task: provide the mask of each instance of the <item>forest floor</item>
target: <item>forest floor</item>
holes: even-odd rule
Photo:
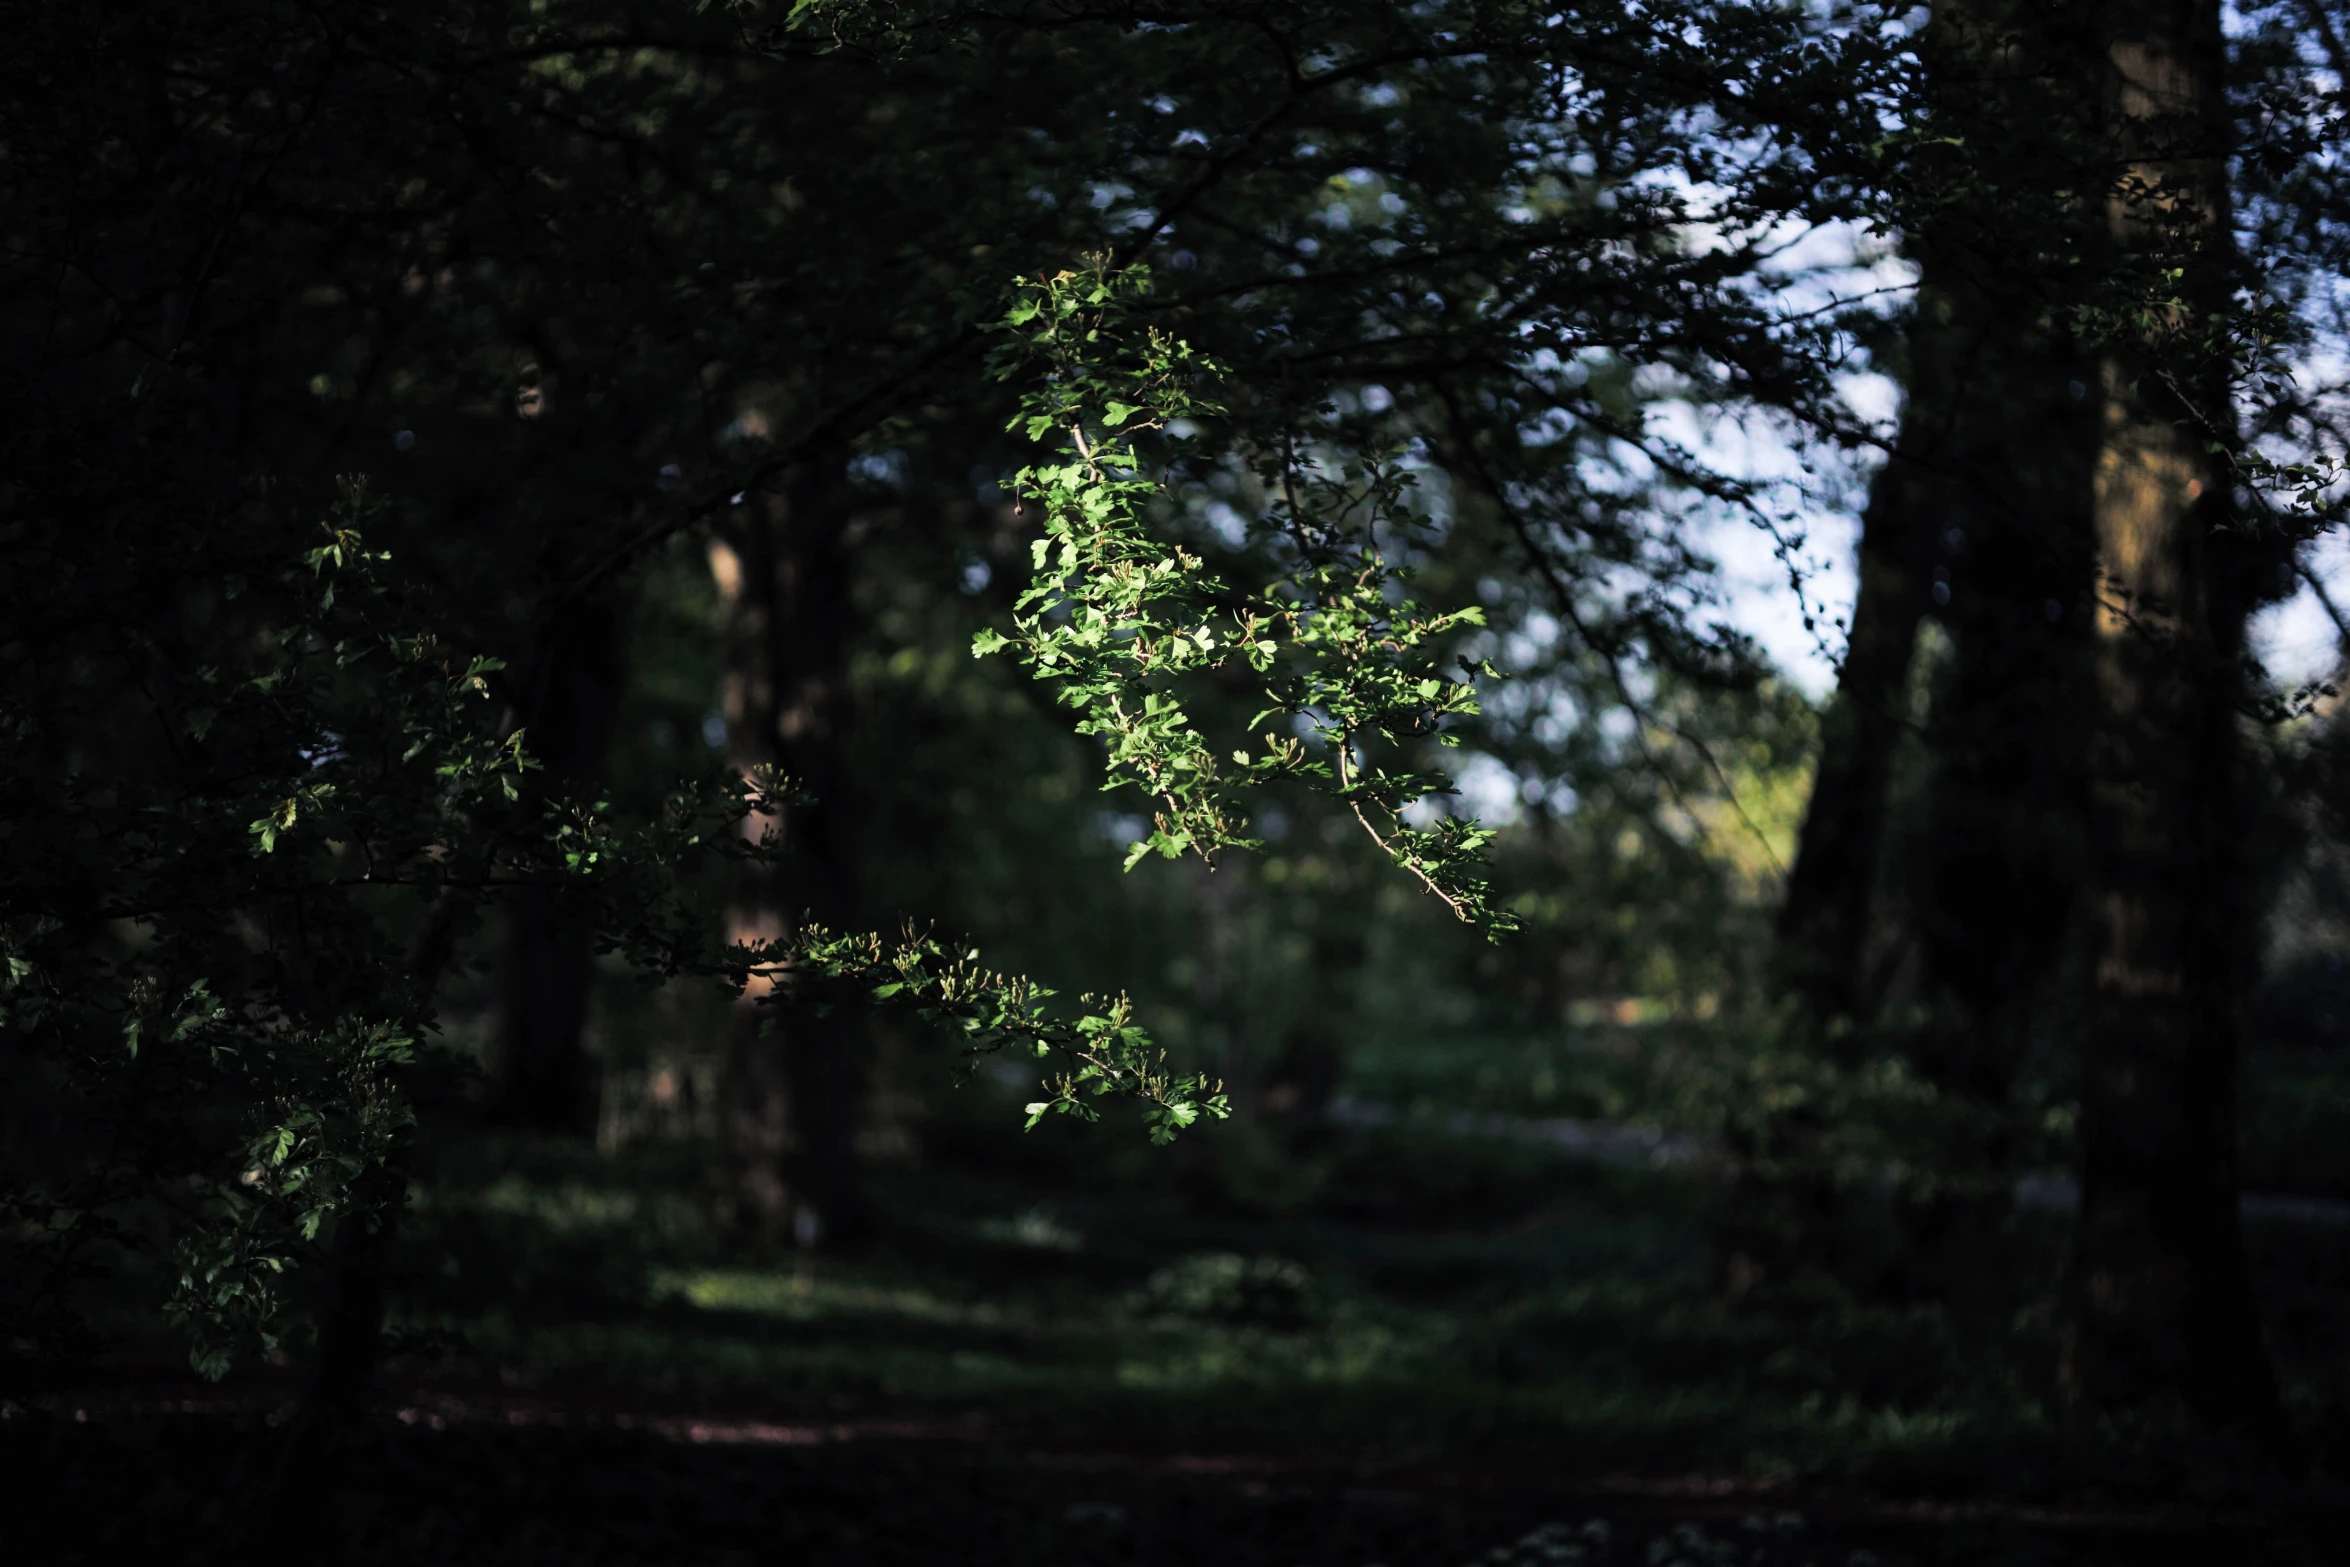
[[[1476,1563],[1786,1564],[2333,1561],[2350,1526],[2343,1475],[2350,1371],[2350,1229],[2277,1217],[2250,1226],[2273,1340],[2316,1479],[2293,1478],[2158,1419],[2080,1429],[2049,1409],[2061,1220],[2022,1212],[1999,1241],[2005,1274],[1962,1307],[1868,1304],[1816,1281],[1726,1292],[1711,1258],[1720,1192],[1686,1166],[1612,1163],[1419,1115],[1331,1131],[1303,1148],[1247,1127],[1153,1151],[1127,1128],[1054,1125],[1021,1137],[992,1095],[975,1090],[925,1127],[923,1160],[880,1169],[873,1239],[841,1254],[747,1240],[730,1224],[702,1150],[654,1145],[617,1153],[467,1130],[428,1147],[406,1240],[398,1341],[380,1416],[324,1470],[289,1423],[299,1371],[263,1365],[213,1387],[134,1354],[105,1382],[0,1418],[10,1490],[68,1525],[20,1561],[159,1562],[259,1555],[271,1510],[302,1516],[298,1557],[393,1562],[1262,1564],[1266,1567],[1469,1567]]]

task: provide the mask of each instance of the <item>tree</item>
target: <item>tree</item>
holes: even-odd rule
[[[2091,587],[2090,476],[2096,433],[2090,360],[2073,313],[2082,265],[2090,123],[2082,21],[2070,13],[1987,3],[1938,7],[1919,49],[1914,151],[1893,186],[1905,250],[1920,274],[1901,349],[1906,405],[1861,519],[1860,587],[1779,928],[1783,975],[1847,1066],[1890,1051],[1939,1095],[1951,1113],[1917,1161],[1932,1171],[1901,1204],[1911,1235],[1893,1287],[1942,1294],[1975,1272],[2008,1207],[2018,1162],[2038,1140],[2015,1100],[2019,1079],[2062,1028],[2082,848],[2086,641]],[[1930,625],[1947,653],[1937,664],[1919,638]]]
[[[2295,338],[2297,250],[2328,230],[2329,197],[2302,183],[2284,204],[2265,194],[2299,155],[2291,70],[2272,75],[2257,114],[2269,151],[2244,157],[2231,123],[2218,9],[2192,5],[2054,16],[1969,5],[1940,15],[1943,49],[1927,51],[1929,110],[1954,130],[1950,183],[1912,209],[1910,240],[1925,266],[1904,429],[1868,515],[1862,596],[1842,697],[1783,925],[1797,974],[1829,1013],[1876,1008],[1858,934],[1889,873],[1876,863],[1897,724],[1885,718],[1910,681],[1906,640],[1928,555],[1943,546],[1935,598],[1955,644],[1923,734],[1933,764],[1904,908],[1936,1020],[1908,1047],[1943,1091],[2003,1117],[2032,1033],[2081,1015],[2083,1219],[2068,1305],[2066,1387],[2085,1404],[2116,1404],[2174,1391],[2207,1421],[2273,1429],[2276,1405],[2237,1229],[2233,1108],[2235,1006],[2247,964],[2237,728],[2244,710],[2280,707],[2248,684],[2242,625],[2318,513],[2278,505],[2332,470],[2279,463],[2239,433],[2239,402],[2258,426],[2324,451],[2322,397],[2290,392],[2260,362]],[[2307,237],[2264,266],[2270,306],[2246,306],[2246,274],[2232,249],[2229,157],[2265,174],[2259,221]],[[1948,354],[1970,340],[1990,357],[1962,380]],[[1975,1155],[1993,1184],[2013,1157],[1994,1140]]]
[[[1954,654],[1926,719],[1934,766],[1928,837],[1945,844],[1912,879],[1908,920],[1925,948],[1928,992],[1979,1030],[2033,994],[2034,978],[2015,966],[2060,947],[2067,889],[1994,884],[2036,863],[2057,871],[2067,788],[2065,678],[2088,584],[2087,509],[2094,415],[2069,303],[2085,215],[2064,173],[2084,162],[2079,26],[2056,14],[1989,3],[1939,7],[1920,50],[1919,153],[1902,172],[1903,245],[1922,275],[1906,331],[1904,415],[1862,520],[1860,593],[1803,841],[1781,917],[1791,975],[1824,1016],[1868,1021],[1883,1003],[1895,948],[1865,940],[1872,904],[1881,897],[1894,752],[1910,725],[1917,628],[1928,617],[1946,628]]]
[[[836,925],[855,916],[857,904],[853,847],[853,786],[842,760],[849,719],[846,665],[853,603],[847,532],[854,513],[840,481],[810,464],[758,499],[758,515],[723,527],[710,552],[727,623],[728,661],[723,700],[731,763],[748,773],[762,766],[782,769],[803,794],[776,822],[751,825],[779,829],[790,858],[785,866],[746,865],[730,915],[739,940],[781,939],[807,919]],[[746,1190],[767,1219],[799,1225],[804,1242],[858,1240],[870,1223],[855,1174],[853,1139],[860,1119],[863,1044],[839,995],[815,997],[813,1006],[772,1022],[746,991],[731,1070],[738,1098],[733,1113]],[[781,1029],[780,1049],[765,1037]]]
[[[2088,907],[2093,931],[2092,997],[2082,1098],[2083,1203],[2077,1255],[2067,1299],[2066,1388],[2086,1402],[2110,1404],[2173,1388],[2205,1419],[2270,1430],[2279,1416],[2239,1233],[2235,1173],[2235,929],[2242,914],[2233,855],[2239,660],[2250,584],[2226,525],[2236,504],[2225,456],[2237,446],[2225,332],[2233,270],[2224,151],[2228,134],[2219,7],[2187,0],[2108,18],[2101,106],[2113,171],[2104,214],[2124,275],[2143,292],[2109,337],[2101,368],[2104,415],[2094,506],[2100,569]]]
[[[592,1124],[596,1095],[583,1045],[593,957],[593,914],[543,889],[523,889],[508,901],[492,1109],[501,1120],[550,1131],[578,1133]],[[596,793],[623,684],[619,616],[609,603],[592,603],[557,612],[533,643],[528,666],[515,683],[515,723],[537,765],[528,783],[534,792],[554,801]]]

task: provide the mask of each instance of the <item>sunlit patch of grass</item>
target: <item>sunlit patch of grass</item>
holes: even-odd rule
[[[853,1315],[995,1328],[1024,1319],[1024,1315],[988,1301],[954,1301],[929,1290],[875,1286],[810,1266],[785,1269],[734,1269],[658,1270],[651,1279],[654,1298],[674,1297],[706,1310],[755,1313],[804,1322]]]
[[[1035,1250],[1073,1252],[1083,1250],[1084,1240],[1082,1234],[1063,1223],[1052,1208],[1039,1205],[1027,1208],[1006,1217],[982,1219],[973,1231],[983,1241]]]
[[[548,1230],[560,1233],[626,1228],[637,1224],[646,1206],[644,1195],[630,1190],[590,1186],[576,1182],[547,1185],[512,1174],[468,1196],[469,1205],[484,1212],[528,1220]]]
[[[1026,1303],[957,1299],[932,1290],[887,1285],[801,1268],[665,1270],[653,1275],[652,1294],[710,1315],[706,1326],[680,1324],[678,1332],[748,1341],[743,1317],[812,1331],[762,1338],[752,1355],[773,1375],[789,1379],[843,1364],[836,1353],[810,1353],[819,1344],[837,1350],[850,1328],[858,1329],[856,1354],[879,1381],[943,1394],[1034,1384],[1079,1396],[1111,1388],[1197,1391],[1235,1385],[1357,1384],[1457,1370],[1445,1358],[1458,1332],[1443,1313],[1401,1311],[1346,1299],[1279,1326],[1220,1317],[1224,1302],[1142,1291],[1093,1303],[1090,1310],[1050,1313]],[[890,1340],[944,1327],[987,1338],[985,1346],[940,1340],[931,1348]]]

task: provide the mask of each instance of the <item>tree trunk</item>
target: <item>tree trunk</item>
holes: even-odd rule
[[[2007,1033],[2061,947],[2074,871],[2079,769],[2063,740],[2077,731],[2084,599],[2090,585],[2089,473],[2097,436],[2092,367],[2071,344],[2061,293],[2048,270],[2078,248],[2079,201],[2044,188],[2082,125],[2074,18],[2010,0],[1966,0],[1938,7],[1923,47],[1933,127],[1954,147],[1920,163],[1926,186],[1948,180],[1909,238],[1923,275],[1909,339],[1908,400],[1895,449],[1877,480],[1863,524],[1860,599],[1780,926],[1786,974],[1821,1016],[1865,1020],[1880,999],[1867,932],[1883,924],[1879,878],[1900,883],[1900,916],[1915,926],[1930,996],[1955,1017],[1951,1046],[1977,1070],[1982,1039]],[[1953,666],[1937,690],[1926,740],[1934,759],[1922,861],[1889,871],[1885,830],[1921,615],[1935,615],[1954,642]]]
[[[1906,725],[1906,693],[1921,617],[1929,602],[1922,560],[1924,540],[1933,535],[1928,486],[1910,467],[1916,434],[1939,421],[1932,410],[1939,393],[1913,386],[1899,446],[1875,481],[1863,519],[1859,553],[1859,590],[1837,689],[1823,721],[1822,748],[1777,926],[1784,980],[1820,1020],[1850,1019],[1866,1011],[1869,988],[1864,973],[1896,752]]]
[[[1954,1299],[1998,1283],[2006,1273],[2003,1237],[2026,1147],[2014,1091],[2028,1061],[2078,1020],[2065,983],[2081,973],[2073,937],[2087,813],[2083,749],[2092,572],[2090,510],[2096,410],[2060,337],[2010,303],[2006,322],[1958,381],[1971,403],[1957,447],[1935,570],[1939,617],[1953,650],[1935,685],[1924,737],[1928,764],[1915,827],[1903,845],[1902,900],[1918,959],[1917,1005],[1901,1020],[1897,1048],[1940,1099],[1931,1142],[1912,1155],[1932,1177],[1896,1203],[1903,1236],[1898,1293],[1911,1298]]]
[[[410,1149],[401,1147],[380,1167],[363,1175],[355,1185],[353,1207],[339,1219],[333,1235],[325,1308],[319,1321],[319,1365],[304,1410],[303,1426],[348,1427],[366,1411],[380,1360],[394,1246],[407,1198]],[[408,967],[421,989],[431,992],[454,952],[461,900],[445,889],[430,907],[408,953]]]
[[[2112,343],[2103,366],[2104,434],[2096,479],[2095,522],[2103,589],[2095,623],[2098,720],[2093,737],[2089,901],[2096,945],[2081,1110],[2083,1208],[2066,1304],[2064,1386],[2077,1404],[2112,1407],[2175,1391],[2206,1422],[2272,1431],[2279,1413],[2239,1230],[2234,1116],[2236,1052],[2232,1012],[2237,891],[2230,849],[2241,596],[2214,580],[2210,531],[2229,516],[2230,479],[2206,443],[2233,437],[2224,367],[2203,361],[2189,335],[2228,297],[2222,35],[2217,0],[2163,0],[2110,10],[2103,103],[2117,175],[2105,213],[2116,252],[2155,286],[2159,268],[2179,268],[2187,305]]]
[[[1866,1023],[1881,998],[1869,970],[1886,943],[1870,935],[1879,926],[1895,760],[1909,723],[1910,687],[1922,616],[1953,617],[1953,560],[1960,556],[1985,499],[1969,492],[2007,456],[1998,409],[2019,381],[2018,330],[2017,301],[1999,296],[1995,239],[2002,216],[1971,181],[1919,222],[1907,245],[1922,274],[1907,338],[1906,400],[1895,442],[1875,480],[1862,518],[1858,594],[1837,690],[1824,719],[1821,754],[1778,924],[1782,976],[1818,1020]],[[2008,73],[1986,68],[2010,38],[2009,0],[1963,0],[1937,7],[1924,43],[1925,95],[1938,130],[1970,146],[2004,129],[2021,91]]]
[[[1908,240],[1923,275],[1908,342],[1908,398],[1898,439],[1864,514],[1861,584],[1851,641],[1780,925],[1782,972],[1820,1021],[1850,1020],[1848,1054],[1891,1043],[1940,1094],[1948,1112],[1915,1158],[1934,1178],[1896,1203],[1904,1240],[1895,1272],[1876,1282],[1902,1296],[1947,1297],[2001,1271],[1985,1265],[2008,1211],[2017,1157],[2012,1090],[2065,970],[2081,869],[2089,591],[2094,578],[2090,486],[2099,431],[2093,364],[2074,344],[2059,271],[2091,216],[2052,171],[2076,156],[2095,120],[2082,106],[2081,21],[2068,13],[2001,0],[1938,5],[1924,50],[1933,127],[1944,141],[1920,156],[1927,201]],[[1911,718],[1919,623],[1930,614],[1950,641],[1915,739],[1923,787],[1895,780]]]
[[[534,888],[517,892],[506,905],[506,944],[501,969],[501,1022],[493,1085],[493,1114],[507,1124],[583,1136],[594,1128],[596,1083],[584,1046],[593,964],[593,912],[551,890]],[[592,787],[602,774],[623,679],[618,615],[607,605],[591,604],[564,609],[539,633],[524,688],[521,721],[525,744],[541,768],[529,776],[529,788],[541,800]]]
[[[1282,1119],[1292,1140],[1309,1143],[1327,1128],[1329,1111],[1347,1064],[1346,1037],[1351,1020],[1346,1014],[1326,1005],[1310,1005],[1294,1024],[1273,1066],[1264,1100],[1266,1109]],[[1354,991],[1368,959],[1366,933],[1360,921],[1359,906],[1350,900],[1343,906],[1317,911],[1309,947],[1309,976],[1318,994],[1344,994]],[[1335,891],[1352,891],[1347,885],[1353,878],[1342,873]]]
[[[387,1305],[392,1251],[406,1200],[407,1160],[402,1156],[360,1178],[353,1210],[339,1218],[333,1238],[327,1300],[319,1325],[319,1358],[306,1412],[315,1419],[344,1428],[358,1422],[374,1394]]]
[[[2095,361],[2076,341],[2063,269],[2092,237],[2097,216],[2059,172],[2079,161],[2096,129],[2082,19],[2065,9],[1977,0],[1937,10],[1933,48],[1941,129],[1967,147],[1958,196],[1923,227],[1920,248],[1946,322],[1930,372],[1945,380],[1952,406],[1935,479],[1942,498],[1930,551],[1934,611],[1952,644],[1926,719],[1924,792],[1900,876],[1917,953],[1920,1001],[1900,1048],[1945,1106],[1935,1147],[1919,1152],[1937,1179],[1903,1204],[1908,1288],[1942,1297],[2000,1273],[1997,1254],[2021,1154],[2014,1088],[2029,1057],[2075,1020],[2064,982],[2079,978],[2075,933],[2084,862],[2090,606],[2095,577],[2093,479],[2100,427]]]
[[[736,939],[779,939],[808,919],[837,928],[855,916],[855,889],[848,834],[853,807],[843,753],[847,715],[846,662],[851,616],[847,497],[810,464],[793,471],[781,490],[752,498],[712,548],[712,566],[729,618],[724,703],[730,761],[739,768],[779,766],[805,799],[788,807],[781,821],[754,821],[749,830],[776,830],[787,852],[784,865],[748,868],[736,888],[730,918]],[[855,1153],[866,1084],[863,1018],[847,997],[803,993],[784,1005],[771,1002],[754,984],[738,1008],[730,1061],[734,1095],[730,1128],[750,1209],[760,1228],[789,1231],[802,1244],[855,1242],[871,1221]]]

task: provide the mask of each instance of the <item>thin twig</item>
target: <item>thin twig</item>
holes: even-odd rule
[[[1359,799],[1349,797],[1347,803],[1363,829],[1391,860],[1414,875],[1465,923],[1476,923],[1470,911],[1422,870],[1415,856],[1397,853],[1387,838],[1381,835],[1365,813]],[[1337,773],[1343,797],[1353,786],[1350,781],[1348,759],[1353,741],[1350,733],[1342,733],[1336,751]]]

